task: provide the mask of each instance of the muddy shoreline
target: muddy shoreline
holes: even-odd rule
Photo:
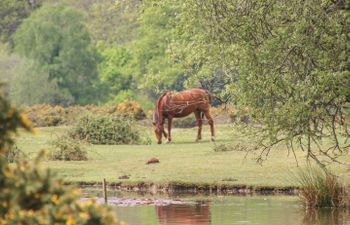
[[[271,195],[275,194],[296,195],[299,188],[294,186],[283,187],[263,186],[240,185],[218,184],[203,184],[173,183],[162,184],[144,183],[128,184],[120,182],[108,182],[107,187],[108,189],[124,191],[129,192],[137,192],[155,194],[170,194],[174,193],[193,194],[215,194],[219,195],[246,194],[254,194]],[[77,185],[82,188],[102,188],[102,182],[73,182],[69,184]]]

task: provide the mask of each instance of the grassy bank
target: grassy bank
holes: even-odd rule
[[[204,126],[203,139],[200,143],[195,143],[196,128],[188,129],[173,129],[173,143],[159,145],[155,144],[149,145],[91,145],[87,147],[89,151],[89,160],[77,162],[71,161],[46,161],[42,163],[42,167],[49,167],[68,182],[92,183],[101,182],[104,177],[110,182],[131,186],[142,184],[155,184],[160,187],[168,184],[191,185],[233,186],[263,187],[275,187],[282,188],[298,185],[293,175],[298,169],[292,154],[288,154],[284,146],[278,146],[271,154],[269,158],[262,166],[256,163],[253,155],[246,156],[245,152],[236,151],[216,152],[212,149],[213,145],[209,140],[209,126]],[[54,127],[52,128],[38,128],[36,135],[21,133],[18,139],[18,147],[24,151],[29,157],[34,157],[37,152],[48,147],[48,141],[57,135],[65,132],[66,127]],[[239,133],[227,125],[217,125],[217,144],[229,142],[244,144],[250,141],[237,138]],[[347,183],[350,183],[350,176],[344,169],[336,165],[333,169],[334,173]],[[154,139],[150,128],[140,127],[142,132]],[[147,165],[145,161],[154,157],[158,158],[160,163]],[[304,156],[301,151],[297,156],[300,164],[304,165]],[[118,179],[125,175],[129,176],[129,179]]]

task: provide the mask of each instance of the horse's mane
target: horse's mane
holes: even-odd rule
[[[158,99],[156,104],[156,108],[155,111],[157,115],[158,121],[156,121],[157,123],[162,119],[161,116],[162,113],[161,112],[160,105],[162,100],[165,95],[169,93],[169,91],[165,91],[165,93],[164,91]]]

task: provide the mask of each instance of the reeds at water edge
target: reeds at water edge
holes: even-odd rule
[[[337,177],[331,173],[323,170],[319,168],[309,166],[303,169],[300,169],[296,176],[297,181],[300,187],[299,196],[300,199],[305,208],[314,208],[333,207],[337,208],[342,207],[350,207],[350,197],[349,188],[339,181]]]

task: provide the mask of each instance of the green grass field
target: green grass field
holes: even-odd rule
[[[237,151],[217,152],[213,151],[213,145],[210,141],[209,126],[203,126],[203,140],[198,143],[194,142],[196,134],[196,128],[188,129],[173,129],[172,136],[173,140],[172,144],[132,145],[87,145],[89,161],[44,161],[41,166],[51,168],[59,176],[70,182],[100,182],[105,178],[110,182],[121,182],[126,185],[141,183],[166,184],[172,182],[177,182],[183,184],[220,184],[239,185],[284,187],[296,185],[294,175],[298,169],[293,155],[288,153],[286,148],[282,145],[275,148],[268,160],[261,165],[256,163],[254,155],[246,156],[245,152]],[[37,134],[33,135],[29,133],[21,132],[17,140],[18,147],[26,153],[30,158],[34,158],[37,152],[48,147],[48,141],[56,136],[66,131],[67,127],[55,127],[53,128],[37,128]],[[217,125],[216,129],[217,133],[217,144],[229,142],[239,143],[243,145],[250,141],[238,138],[238,131],[227,125]],[[344,168],[335,164],[332,169],[343,181],[349,183],[350,175]],[[155,141],[150,128],[140,127],[141,132]],[[298,158],[300,167],[306,164],[303,152],[299,151]],[[146,161],[153,157],[158,158],[161,163],[146,165]],[[130,175],[129,179],[118,179],[124,175]],[[222,181],[226,179],[237,179],[237,181]]]

